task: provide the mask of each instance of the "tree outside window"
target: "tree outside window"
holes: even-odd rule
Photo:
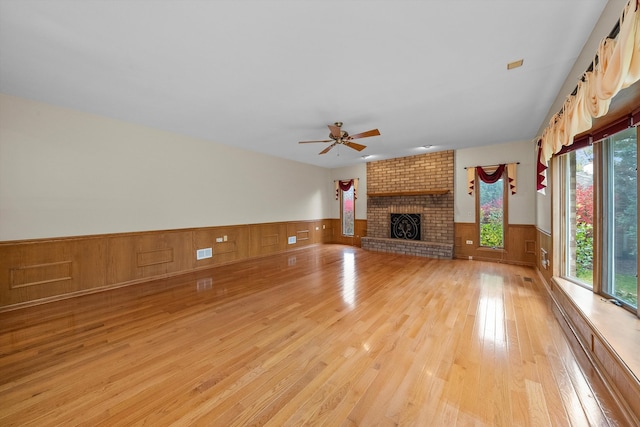
[[[567,153],[567,172],[565,177],[567,190],[566,197],[566,218],[565,233],[567,257],[566,276],[575,279],[589,287],[593,287],[593,255],[594,251],[593,242],[594,233],[593,214],[593,165],[594,155],[592,145]]]
[[[480,246],[495,248],[504,248],[504,180],[501,178],[493,183],[485,183],[479,179],[479,184],[480,240]]]
[[[638,298],[638,283],[637,279],[638,255],[638,242],[637,227],[638,223],[637,208],[638,201],[637,172],[637,139],[636,128],[631,128],[612,136],[603,142],[603,151],[606,165],[604,177],[605,189],[604,230],[607,243],[605,252],[606,260],[604,268],[603,287],[603,292],[632,307],[637,308]]]
[[[503,249],[505,240],[505,231],[506,217],[505,213],[507,192],[507,178],[509,166],[501,163],[501,165],[484,167],[479,166],[475,168],[475,181],[477,185],[476,209],[478,213],[479,233],[479,243],[481,247],[496,249]]]

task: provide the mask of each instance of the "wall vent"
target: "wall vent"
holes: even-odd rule
[[[212,256],[212,248],[205,248],[203,249],[198,249],[196,252],[196,259],[199,260],[209,258],[213,257]]]

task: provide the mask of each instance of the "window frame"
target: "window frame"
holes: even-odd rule
[[[599,235],[601,236],[602,225],[601,218],[601,203],[600,201],[601,175],[602,168],[600,146],[597,144],[591,144],[590,139],[588,142],[576,144],[572,149],[565,150],[558,158],[560,183],[560,210],[561,214],[560,229],[560,261],[561,259],[559,271],[562,278],[594,292],[598,291],[600,286],[601,268],[601,246],[596,244]],[[567,175],[570,169],[569,162],[569,157],[572,153],[588,147],[592,147],[593,163],[593,199],[592,203],[593,209],[593,219],[592,224],[593,228],[592,267],[592,284],[580,280],[576,277],[568,275],[568,269],[569,248],[567,244],[568,220],[567,216],[569,215],[568,203],[570,192]]]
[[[500,178],[503,188],[503,204],[502,208],[503,212],[502,218],[503,226],[503,243],[502,247],[481,246],[481,219],[480,198],[481,188],[480,184],[481,180],[476,169],[475,173],[475,187],[478,191],[474,191],[475,195],[475,210],[476,216],[475,221],[477,228],[476,232],[477,244],[477,250],[482,251],[487,251],[505,253],[507,252],[509,222],[508,219],[509,182],[507,175],[507,171],[506,167]],[[498,166],[493,167],[483,167],[488,172],[492,172],[496,170]]]
[[[599,141],[601,171],[600,178],[602,184],[599,192],[601,201],[600,206],[602,214],[598,216],[600,220],[601,230],[601,237],[602,246],[599,266],[601,266],[600,279],[600,283],[598,289],[599,294],[609,299],[614,299],[626,309],[640,315],[640,303],[636,302],[636,307],[621,299],[609,290],[614,287],[606,285],[611,278],[611,272],[616,270],[609,263],[614,264],[615,247],[611,252],[610,247],[611,243],[615,241],[615,230],[611,231],[609,226],[613,225],[613,218],[607,215],[608,209],[608,203],[610,199],[615,196],[615,192],[604,188],[605,183],[612,179],[612,170],[608,160],[612,160],[613,156],[612,137],[628,130],[628,128],[616,132]],[[638,269],[640,266],[640,251],[637,249],[636,258],[636,301],[640,295],[640,281],[638,281]],[[638,139],[639,133],[637,125],[635,128],[636,148],[636,193],[640,194],[638,183]],[[640,204],[638,196],[636,194],[636,223],[640,222],[638,211]],[[636,249],[640,246],[636,242]],[[638,225],[636,225],[636,233],[638,230]]]
[[[558,189],[553,198],[553,203],[560,208],[553,210],[560,213],[554,223],[559,231],[558,238],[554,238],[554,252],[560,255],[555,257],[553,274],[578,285],[585,287],[601,297],[618,301],[622,307],[640,317],[640,305],[634,307],[622,300],[608,293],[604,282],[609,267],[604,265],[609,261],[608,246],[609,242],[605,211],[608,207],[604,185],[608,185],[604,175],[608,170],[605,157],[606,151],[604,145],[609,138],[630,128],[635,128],[636,138],[636,160],[639,154],[638,139],[640,132],[637,126],[628,126],[611,132],[593,133],[601,138],[592,142],[593,150],[593,245],[593,288],[588,287],[582,282],[566,275],[565,271],[567,252],[565,241],[567,210],[567,186],[566,177],[568,165],[563,155],[583,147],[576,140],[572,146],[567,147],[552,158],[553,169],[557,172],[553,178],[554,188]],[[640,185],[637,185],[636,208],[636,212],[640,206]],[[636,256],[637,267],[640,268],[640,250],[638,250]],[[640,230],[640,214],[637,214],[637,229]],[[637,292],[640,296],[640,281],[636,280]],[[640,175],[636,167],[636,183]]]
[[[341,231],[341,235],[345,237],[355,237],[355,229],[356,207],[356,200],[355,187],[353,183],[349,189],[353,196],[353,216],[352,221],[353,221],[352,225],[353,233],[351,234],[345,234],[345,222],[344,197],[345,191],[340,188],[340,217]]]

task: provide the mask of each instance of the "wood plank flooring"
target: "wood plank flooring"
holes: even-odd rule
[[[313,425],[340,426],[625,426],[625,421],[592,371],[581,371],[552,312],[534,270],[525,267],[461,260],[439,260],[370,252],[348,246],[322,245],[290,253],[217,268],[177,278],[146,283],[0,314],[0,426],[137,426],[247,426],[254,425],[287,426]]]

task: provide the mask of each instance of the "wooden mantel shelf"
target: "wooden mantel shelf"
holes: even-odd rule
[[[402,191],[385,192],[373,193],[367,193],[367,197],[379,197],[402,196],[409,196],[432,195],[443,195],[449,193],[449,189],[436,189],[432,190],[424,190]]]

